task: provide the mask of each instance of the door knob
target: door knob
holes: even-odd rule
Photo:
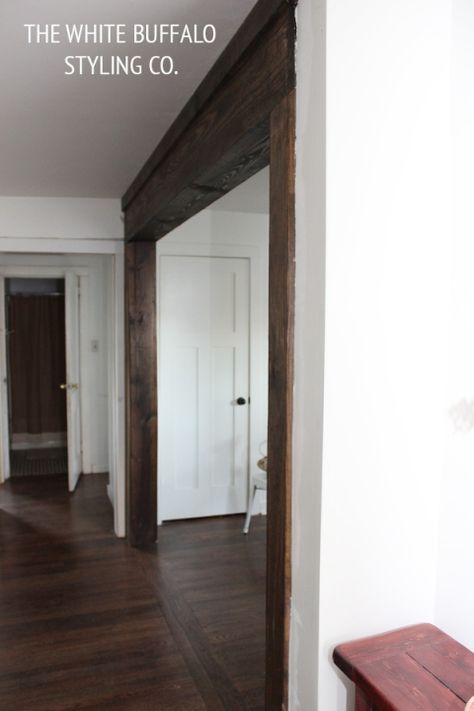
[[[246,404],[246,399],[242,397],[238,397],[240,398],[237,398],[236,403],[237,405],[242,406]]]
[[[79,388],[79,384],[75,383],[74,383],[70,385],[66,383],[65,384],[61,384],[60,387],[63,390],[68,390],[66,389],[73,390],[78,390]]]

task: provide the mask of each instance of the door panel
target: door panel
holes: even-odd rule
[[[212,485],[217,487],[222,486],[235,487],[235,468],[238,463],[234,461],[236,428],[235,417],[235,408],[228,405],[234,400],[235,386],[235,371],[236,351],[235,347],[220,347],[211,349],[211,433],[212,441],[217,444],[211,449],[211,463],[210,472]]]
[[[173,474],[174,484],[178,489],[196,489],[199,485],[198,473],[199,467],[199,431],[198,426],[199,414],[199,389],[198,385],[199,365],[199,349],[191,347],[174,347],[170,352],[170,383],[175,384],[173,395],[170,387],[168,409],[170,410],[172,427],[171,451],[167,452],[170,457],[171,470]],[[164,448],[168,437],[162,442]],[[165,409],[163,416],[168,416]]]
[[[80,303],[79,276],[68,273],[66,277],[66,296],[65,300],[66,320],[66,376],[67,420],[68,460],[68,479],[69,491],[73,492],[77,485],[82,469],[81,442],[80,381]]]
[[[159,287],[159,470],[160,485],[159,510],[161,520],[239,513],[246,510],[248,481],[249,369],[249,259],[217,257],[162,256],[160,260]],[[237,397],[244,397],[247,404],[238,406]]]

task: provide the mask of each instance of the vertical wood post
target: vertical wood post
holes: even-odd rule
[[[291,576],[291,473],[292,451],[293,374],[295,247],[295,97],[294,90],[273,111],[271,116],[270,155],[270,250],[269,299],[269,392],[267,558],[266,710],[286,709],[288,704],[289,611]]]
[[[135,242],[126,244],[126,296],[127,412],[127,537],[132,546],[144,546],[155,543],[157,534],[157,372],[156,309],[156,251],[154,242]]]

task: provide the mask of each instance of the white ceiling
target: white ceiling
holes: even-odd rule
[[[189,97],[253,6],[256,0],[0,0],[0,195],[25,196],[120,197]],[[213,45],[176,45],[165,47],[84,45],[80,47],[61,45],[28,46],[26,39],[25,23],[185,23],[211,23],[217,26],[217,42]],[[64,57],[70,54],[140,54],[148,57],[154,54],[173,54],[179,69],[178,76],[165,77],[141,76],[117,77],[64,77]]]

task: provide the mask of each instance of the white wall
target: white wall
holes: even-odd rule
[[[239,187],[212,207],[203,211],[166,236],[158,245],[158,256],[160,251],[160,244],[167,247],[172,244],[189,244],[189,254],[193,254],[192,245],[197,244],[215,247],[219,245],[249,247],[249,252],[252,256],[252,268],[258,272],[257,290],[251,294],[251,342],[252,356],[251,367],[250,458],[251,468],[266,453],[268,408],[268,269],[269,215],[264,213],[268,202],[264,191],[268,191],[268,171],[253,178],[255,190],[262,191],[261,199],[262,213],[224,210],[226,205],[248,207],[246,196],[247,184],[243,185],[239,199]],[[259,492],[254,511],[265,512],[265,492]],[[253,194],[253,205],[258,202]]]
[[[440,520],[440,551],[438,575],[437,621],[439,626],[474,650],[474,607],[473,603],[474,571],[472,544],[474,537],[474,518],[472,506],[474,499],[474,218],[473,188],[474,184],[474,94],[472,90],[474,74],[474,4],[469,0],[454,0],[453,20],[452,89],[453,176],[454,217],[452,234],[450,328],[447,338],[450,347],[449,376],[447,395],[446,424],[447,445],[445,470],[443,475]]]
[[[123,240],[123,226],[121,218],[120,201],[112,199],[0,197],[0,238],[14,238],[17,242],[28,239],[43,240],[106,240]]]
[[[347,711],[350,695],[330,660],[335,643],[416,622],[436,620],[436,605],[440,487],[443,474],[447,372],[448,306],[450,291],[450,104],[451,0],[401,0],[394,2],[338,0],[302,0],[298,12],[297,270],[293,589],[291,644],[291,709]],[[324,347],[324,427],[321,420]],[[321,508],[320,541],[315,521]],[[325,304],[323,300],[323,264],[325,268]]]

